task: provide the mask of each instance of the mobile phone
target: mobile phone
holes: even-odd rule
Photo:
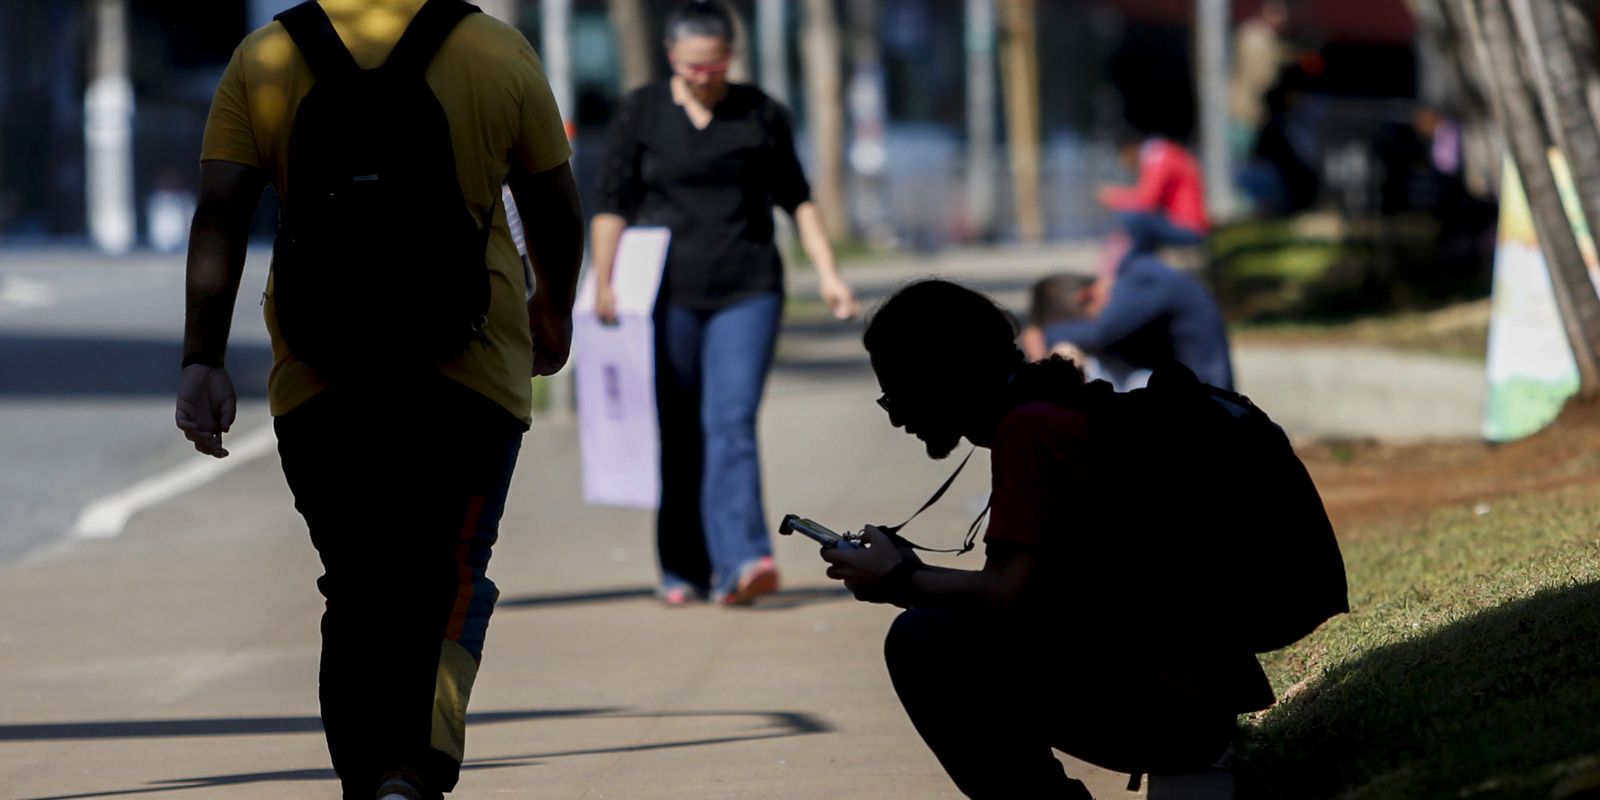
[[[789,535],[797,532],[817,542],[826,548],[841,547],[853,548],[859,546],[854,540],[831,530],[809,519],[790,514],[782,520],[779,529],[780,535]]]

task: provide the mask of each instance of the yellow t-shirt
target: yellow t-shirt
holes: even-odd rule
[[[491,295],[486,348],[474,345],[440,367],[443,373],[501,405],[526,424],[531,421],[532,342],[525,304],[525,274],[498,197],[510,169],[534,175],[563,165],[571,156],[561,118],[536,53],[520,32],[482,13],[467,16],[449,36],[427,70],[426,79],[449,119],[461,190],[475,216],[483,220],[492,204],[496,209],[487,255]],[[285,195],[289,141],[296,109],[314,82],[314,75],[283,26],[275,21],[249,35],[235,51],[215,95],[205,131],[201,159],[233,162],[266,170],[281,197]],[[381,65],[425,0],[321,0],[321,5],[359,66],[370,69]],[[268,391],[272,414],[283,415],[328,386],[325,380],[287,351],[276,325],[270,278],[264,310],[275,356]]]

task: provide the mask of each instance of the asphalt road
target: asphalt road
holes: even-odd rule
[[[183,317],[183,256],[144,254],[115,259],[92,255],[81,249],[54,250],[0,250],[0,500],[0,565],[15,563],[71,532],[80,511],[93,501],[197,457],[173,426],[173,396],[179,371]],[[260,250],[249,256],[230,347],[229,367],[241,397],[239,435],[266,424],[265,389],[271,358],[258,304],[267,269],[267,251]]]

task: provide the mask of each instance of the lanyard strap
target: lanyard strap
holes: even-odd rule
[[[967,465],[976,450],[975,446],[930,499],[906,520],[898,525],[881,529],[899,546],[931,553],[953,553],[960,555],[969,552],[974,548],[976,536],[989,512],[992,505],[992,496],[986,504],[983,510],[970,526],[961,548],[941,549],[927,548],[916,544],[899,535],[899,531],[940,500],[944,496]]]

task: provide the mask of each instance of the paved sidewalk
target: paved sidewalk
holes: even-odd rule
[[[751,610],[661,609],[649,596],[655,575],[650,514],[585,506],[579,500],[575,428],[570,419],[542,420],[527,438],[491,574],[502,590],[473,704],[475,717],[460,797],[869,799],[958,797],[901,712],[881,663],[881,641],[894,609],[856,604],[831,584],[808,541],[777,540],[786,593]],[[135,517],[122,536],[107,541],[62,543],[0,573],[0,799],[337,797],[317,723],[315,686],[319,567],[273,457],[266,457]],[[796,511],[840,527],[899,521],[920,505],[954,465],[928,461],[916,442],[886,425],[859,344],[859,325],[798,319],[790,324],[761,424],[769,518]],[[869,299],[915,275],[935,271],[957,274],[1013,305],[1030,282],[1068,256],[1055,252],[1009,258],[993,254],[875,265],[850,272]],[[987,494],[987,460],[982,452],[945,501],[918,521],[910,533],[927,543],[957,543]],[[1128,798],[1123,777],[1073,765],[1099,798]],[[950,675],[951,692],[968,690],[961,675]],[[976,566],[977,554],[946,563]]]
[[[573,425],[546,421],[528,435],[492,572],[503,592],[475,697],[469,768],[458,795],[545,798],[955,798],[956,794],[903,716],[881,665],[880,644],[893,610],[854,603],[827,581],[812,546],[780,538],[777,552],[789,591],[751,610],[661,609],[648,597],[654,574],[649,515],[580,504]],[[0,798],[227,798],[336,796],[316,722],[315,687],[318,567],[272,457],[137,517],[123,536],[106,542],[66,544],[0,576]],[[928,461],[915,443],[884,424],[861,377],[819,382],[786,371],[777,377],[762,420],[770,517],[797,510],[841,526],[901,519],[922,502],[951,466]],[[985,496],[986,464],[980,455],[947,500],[917,524],[916,535],[932,542],[956,542]],[[1122,777],[1089,772],[1099,797],[1127,798]]]

